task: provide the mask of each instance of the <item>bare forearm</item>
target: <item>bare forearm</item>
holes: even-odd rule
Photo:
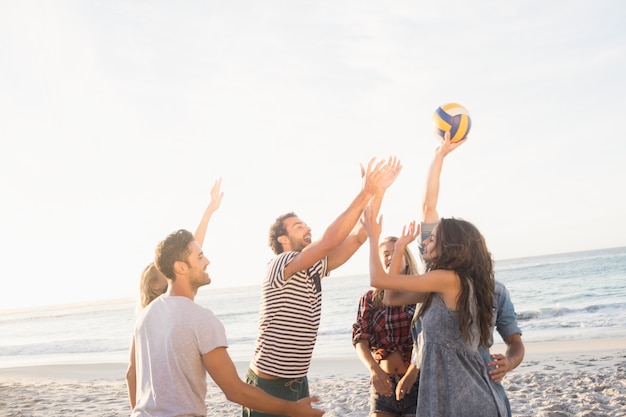
[[[347,260],[351,258],[358,249],[362,246],[365,241],[367,236],[358,231],[349,234],[339,246],[328,254],[328,266],[330,270],[333,270],[344,264]]]
[[[523,343],[519,334],[511,336],[505,341],[507,345],[506,356],[509,361],[510,361],[512,369],[515,369],[523,360],[525,353],[525,347]]]
[[[133,372],[133,374],[127,373],[126,377],[127,387],[128,396],[131,410],[133,410],[136,404],[136,376]]]
[[[384,281],[384,277],[386,274],[382,266],[379,255],[378,250],[379,238],[374,239],[370,237],[369,247],[370,247],[369,265],[370,275],[370,285],[375,288],[386,289],[380,285],[382,285]]]
[[[285,400],[270,395],[258,388],[248,384],[243,384],[239,389],[226,395],[227,399],[232,402],[236,403],[251,409],[259,411],[263,413],[279,415],[294,415],[296,412],[296,402]]]
[[[372,356],[370,349],[369,343],[363,339],[358,342],[355,346],[356,351],[358,356],[360,360],[367,369],[371,371],[379,366]]]
[[[194,239],[198,242],[198,244],[202,247],[204,239],[206,235],[207,227],[213,213],[214,212],[207,209],[204,214],[199,225],[198,226],[194,235]]]
[[[436,209],[437,205],[440,186],[440,177],[443,165],[444,155],[438,152],[437,152],[434,157],[428,172],[425,192],[422,205],[422,221],[430,223],[438,221],[438,214]]]
[[[352,202],[348,208],[326,229],[322,238],[322,241],[327,242],[331,247],[335,247],[342,243],[354,228],[361,215],[363,210],[372,198],[372,195],[362,190]]]
[[[127,385],[128,394],[131,410],[133,410],[136,404],[136,386],[137,384],[135,354],[135,343],[133,338],[130,351],[129,360],[129,364],[125,376],[126,381]]]
[[[416,304],[422,302],[424,298],[425,294],[423,293],[419,293],[400,291],[389,290],[385,290],[382,301],[384,305],[393,306],[398,306]]]

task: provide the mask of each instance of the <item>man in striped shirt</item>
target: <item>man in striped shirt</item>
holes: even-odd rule
[[[276,256],[269,264],[263,284],[259,318],[259,330],[253,357],[246,378],[246,382],[280,398],[295,400],[309,396],[307,375],[320,323],[322,295],[321,279],[346,262],[368,238],[358,221],[363,210],[372,199],[379,205],[386,190],[394,181],[401,170],[401,165],[395,157],[385,161],[370,160],[366,170],[362,169],[363,187],[349,206],[326,230],[319,240],[312,241],[311,229],[293,212],[278,217],[270,230],[269,243]],[[242,417],[272,416],[243,406]]]

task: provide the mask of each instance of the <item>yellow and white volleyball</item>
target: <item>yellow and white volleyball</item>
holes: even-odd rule
[[[450,131],[451,142],[457,142],[467,137],[471,127],[471,118],[466,108],[457,103],[447,103],[437,108],[433,114],[434,130],[436,135],[442,138],[444,137],[445,132]]]

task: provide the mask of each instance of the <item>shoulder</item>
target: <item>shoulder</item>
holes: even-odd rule
[[[279,254],[271,260],[270,261],[268,265],[270,266],[275,265],[283,265],[283,266],[289,263],[299,252],[295,252],[291,251],[289,252],[284,252]]]
[[[269,261],[267,268],[267,277],[270,283],[276,283],[277,281],[281,282],[284,281],[284,271],[286,266],[299,252],[284,252]]]
[[[375,291],[371,289],[367,291],[361,296],[361,300],[365,301],[372,300],[374,292]]]
[[[420,237],[421,241],[423,241],[430,237],[431,234],[435,227],[438,223],[438,221],[436,222],[421,222],[420,225]]]
[[[178,304],[187,314],[191,314],[193,318],[194,317],[200,317],[203,319],[217,319],[216,315],[211,310],[207,308],[202,306],[194,301],[186,297],[170,297],[170,303],[174,302]]]
[[[494,298],[498,299],[499,300],[505,300],[510,298],[510,295],[508,290],[505,285],[500,282],[497,280],[495,281],[494,290]]]

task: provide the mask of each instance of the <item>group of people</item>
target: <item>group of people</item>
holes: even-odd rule
[[[510,404],[501,382],[505,375],[521,363],[525,351],[513,304],[505,286],[495,279],[492,259],[483,237],[474,225],[461,219],[449,218],[440,219],[437,209],[442,168],[445,157],[465,142],[452,143],[447,133],[437,148],[427,176],[420,224],[413,222],[406,226],[399,237],[387,237],[379,245],[382,217],[376,219],[377,211],[373,208],[366,208],[364,223],[370,240],[370,283],[375,289],[366,292],[361,298],[352,334],[358,356],[371,373],[370,416],[511,416]],[[505,354],[490,354],[495,327],[507,346]],[[419,264],[415,259],[407,244],[419,239]]]
[[[206,270],[210,262],[201,249],[210,218],[222,201],[221,179],[212,188],[210,202],[194,235],[185,229],[173,232],[157,245],[154,262],[147,266],[141,278],[141,307],[134,329],[126,378],[132,416],[206,416],[207,372],[229,400],[242,405],[242,417],[279,416],[321,416],[324,412],[314,406],[318,399],[310,396],[307,376],[321,318],[322,279],[344,263],[369,239],[370,251],[370,283],[373,289],[362,296],[351,338],[359,357],[371,372],[371,416],[510,416],[507,397],[499,381],[522,361],[524,350],[508,291],[494,279],[493,263],[483,237],[471,223],[453,218],[439,219],[436,207],[439,190],[439,179],[444,157],[462,143],[452,143],[447,135],[437,149],[428,176],[421,223],[407,225],[400,236],[380,240],[382,217],[379,213],[385,193],[403,169],[398,159],[372,160],[362,170],[362,187],[347,208],[330,224],[319,239],[313,240],[310,227],[292,211],[277,218],[269,230],[269,245],[276,256],[268,265],[262,287],[258,334],[245,382],[240,378],[228,353],[225,328],[211,311],[193,302],[199,288],[212,282]],[[489,355],[494,326],[508,345],[506,355]],[[407,245],[420,238],[419,260],[415,258]]]

